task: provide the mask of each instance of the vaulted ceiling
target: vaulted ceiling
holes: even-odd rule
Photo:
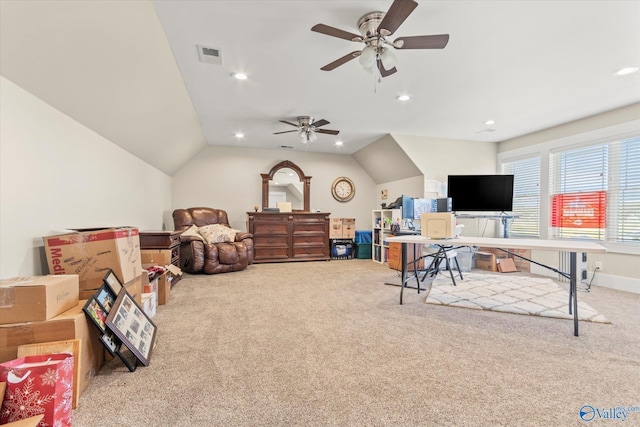
[[[463,140],[498,142],[640,101],[640,73],[614,77],[614,71],[630,66],[640,67],[640,1],[544,1],[421,1],[392,37],[449,33],[451,39],[445,49],[395,51],[398,72],[379,81],[364,70],[356,59],[328,72],[319,69],[347,53],[362,49],[362,44],[310,31],[318,22],[358,34],[357,19],[371,11],[387,11],[393,0],[323,1],[69,1],[65,0],[25,1],[1,0],[0,5],[0,74],[128,151],[170,175],[208,144],[298,150],[352,154],[387,134],[416,135]],[[339,135],[320,135],[314,143],[302,144],[295,133],[273,134],[293,129],[279,120],[293,121],[303,114],[330,121],[324,128],[340,130]],[[197,44],[220,50],[222,65],[200,62]],[[240,71],[250,76],[241,82],[231,76]],[[413,97],[404,104],[395,98],[403,93]],[[233,136],[242,131],[242,140]]]

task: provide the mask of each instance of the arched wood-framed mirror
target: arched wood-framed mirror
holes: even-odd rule
[[[302,170],[294,163],[288,160],[276,164],[267,174],[261,174],[262,180],[262,207],[270,207],[272,208],[277,206],[270,206],[270,199],[272,204],[274,204],[274,193],[284,193],[289,200],[280,200],[287,201],[292,203],[292,210],[297,211],[310,212],[310,184],[311,176],[306,176]],[[285,178],[295,173],[298,177],[298,181]],[[283,184],[273,179],[278,178],[283,175]],[[280,187],[281,191],[276,191],[276,187]],[[272,197],[270,198],[270,192],[272,193]]]

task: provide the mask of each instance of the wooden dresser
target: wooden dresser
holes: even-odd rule
[[[329,233],[329,213],[296,212],[288,213],[256,212],[248,212],[248,231],[254,235],[254,263],[324,260],[330,260]]]

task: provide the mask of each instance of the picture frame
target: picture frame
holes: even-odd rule
[[[83,310],[85,313],[92,321],[101,332],[103,335],[106,331],[106,323],[107,315],[104,311],[103,307],[99,303],[95,295],[89,298],[83,307]]]
[[[99,337],[104,346],[111,355],[115,357],[120,350],[122,344],[120,340],[111,331],[107,331]]]
[[[136,355],[135,355],[126,347],[121,345],[116,351],[116,355],[120,358],[123,363],[128,369],[130,372],[134,372],[139,364],[139,360]]]
[[[106,284],[103,284],[96,293],[95,297],[99,304],[101,305],[104,312],[108,314],[111,308],[115,302],[116,296],[118,294],[113,294],[111,287]]]
[[[103,278],[103,282],[109,287],[114,297],[118,297],[123,286],[122,282],[118,279],[117,275],[110,268],[107,274]]]
[[[113,332],[120,340],[135,356],[140,363],[145,366],[149,366],[157,331],[157,327],[131,295],[123,288],[118,295],[105,321],[106,328]]]

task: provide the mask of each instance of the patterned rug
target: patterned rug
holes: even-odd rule
[[[568,292],[560,287],[556,282],[549,278],[538,277],[518,276],[506,274],[481,274],[470,272],[465,272],[463,280],[456,279],[457,286],[453,286],[448,275],[438,275],[433,281],[425,303],[494,311],[568,319],[573,319],[573,315],[568,314]],[[607,318],[600,314],[586,303],[580,301],[580,297],[578,293],[578,318],[582,321],[605,323],[611,323]]]

